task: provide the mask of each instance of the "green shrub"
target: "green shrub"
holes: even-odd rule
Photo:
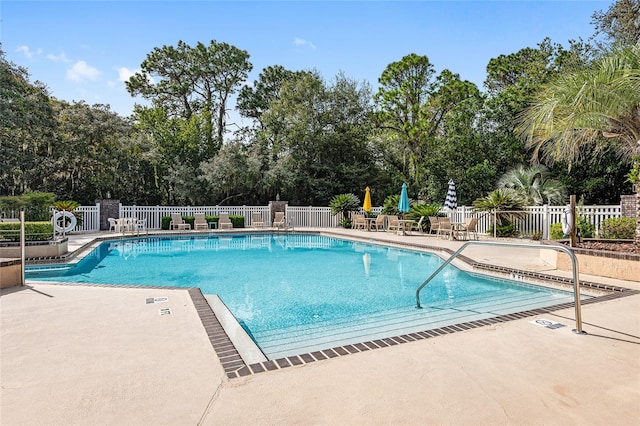
[[[339,226],[345,228],[349,228],[353,225],[352,224],[351,218],[347,217],[345,217],[340,221]]]
[[[562,229],[562,224],[560,223],[552,223],[550,227],[550,233],[549,238],[552,240],[556,240],[563,239],[564,235]]]
[[[53,226],[51,222],[25,222],[25,241],[41,241],[53,239]],[[2,222],[0,225],[0,240],[16,242],[20,240],[20,222]]]
[[[583,217],[579,217],[577,223],[577,227],[579,234],[580,238],[593,238],[595,231],[595,226],[590,221]]]
[[[441,210],[442,206],[441,204],[434,203],[432,204],[415,204],[411,206],[409,213],[409,218],[418,221],[422,215],[425,217],[422,224],[423,231],[429,232],[431,225],[428,219],[431,216],[438,216],[438,212]]]
[[[516,224],[509,223],[503,220],[503,225],[498,224],[496,228],[496,237],[517,237],[519,234],[519,232],[515,225]],[[489,235],[493,235],[494,229],[493,225],[488,228]]]
[[[39,192],[25,192],[24,194],[17,196],[12,196],[0,197],[0,211],[11,212],[15,215],[19,211],[21,207],[25,207],[25,220],[30,221],[45,221],[49,219],[50,215],[49,210],[50,206],[54,203],[55,195],[51,193]]]
[[[595,231],[595,227],[588,219],[583,217],[579,217],[577,221],[577,227],[580,238],[593,238]],[[566,238],[563,232],[561,223],[553,223],[550,228],[550,239],[555,240]]]
[[[600,237],[607,239],[633,239],[635,234],[636,226],[636,218],[620,217],[618,218],[611,218],[603,220],[600,232]]]

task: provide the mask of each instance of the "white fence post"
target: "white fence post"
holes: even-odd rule
[[[550,233],[549,212],[549,207],[546,203],[543,207],[543,239],[544,239],[548,240],[549,238]]]

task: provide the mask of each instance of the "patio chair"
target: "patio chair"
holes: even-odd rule
[[[430,234],[437,234],[439,226],[439,218],[436,216],[431,216],[429,217],[430,225]]]
[[[195,217],[194,222],[194,229],[197,230],[203,229],[204,230],[208,230],[208,223],[205,217],[205,213],[197,213],[193,216]]]
[[[475,239],[477,240],[479,239],[478,234],[476,229],[477,227],[478,218],[467,218],[464,225],[459,229],[459,233],[464,235],[465,239],[469,239],[470,234],[475,234]]]
[[[385,228],[387,215],[381,214],[376,217],[376,221],[372,224],[372,230],[384,230]]]
[[[361,229],[365,230],[366,228],[366,224],[365,215],[363,214],[353,214],[352,217],[352,229]]]
[[[259,212],[253,212],[252,215],[251,225],[256,228],[265,226],[265,223],[261,213]]]
[[[440,218],[438,223],[438,227],[437,234],[439,236],[443,235],[447,235],[450,240],[453,236],[453,227],[449,218]]]
[[[423,233],[423,230],[422,225],[425,218],[425,216],[421,216],[418,222],[416,222],[412,223],[410,229],[409,227],[409,231],[418,231],[419,233]]]
[[[233,224],[230,219],[229,217],[229,213],[220,213],[219,219],[218,223],[219,229],[233,229]]]
[[[272,225],[277,228],[286,228],[286,220],[284,212],[276,212],[275,215]]]
[[[388,216],[387,217],[387,231],[392,231],[392,230],[396,232],[399,231],[400,227],[399,223],[399,219],[397,215],[390,215]]]
[[[109,226],[109,231],[120,232],[120,226],[115,218],[108,218]]]
[[[191,226],[189,223],[185,222],[180,213],[171,213],[171,221],[169,227],[170,230],[191,230]]]

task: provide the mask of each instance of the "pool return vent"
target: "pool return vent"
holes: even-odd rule
[[[416,293],[416,298],[417,308],[421,309],[420,292],[425,286],[449,264],[469,245],[498,246],[518,248],[541,249],[547,249],[566,252],[569,256],[572,263],[572,269],[573,279],[576,329],[571,330],[576,334],[587,334],[582,330],[581,309],[581,304],[578,271],[578,262],[572,250],[564,246],[537,245],[533,244],[522,244],[506,243],[483,241],[469,241],[465,243],[452,255],[417,288]]]

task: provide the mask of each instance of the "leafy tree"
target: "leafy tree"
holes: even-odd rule
[[[52,133],[56,126],[47,89],[41,82],[30,84],[27,70],[7,61],[0,44],[0,195],[19,195],[26,191],[40,189],[49,172],[42,164],[52,146]]]
[[[597,11],[593,13],[591,23],[595,26],[596,30],[595,36],[601,35],[605,36],[606,42],[600,44],[602,48],[607,51],[613,46],[631,46],[640,43],[640,1],[636,0],[617,0],[610,5],[607,11]]]
[[[245,86],[240,90],[237,100],[237,109],[242,116],[254,119],[258,124],[260,128],[264,128],[261,118],[263,113],[268,110],[273,101],[279,99],[282,86],[285,81],[291,81],[304,73],[286,70],[283,66],[276,65],[267,67],[259,74],[258,79],[254,81],[252,86]]]
[[[420,159],[427,155],[424,143],[424,136],[423,127],[426,120],[424,106],[431,94],[435,91],[436,85],[434,78],[435,71],[427,56],[420,56],[412,53],[403,57],[400,61],[391,63],[386,67],[378,81],[380,85],[379,89],[375,96],[378,110],[377,115],[378,126],[382,131],[381,138],[394,146],[398,154],[386,160],[394,163],[403,176],[410,178],[409,187],[410,191],[414,192],[420,175]]]
[[[153,50],[141,64],[141,71],[132,76],[126,84],[127,89],[132,96],[139,95],[151,101],[154,107],[164,109],[168,116],[190,120],[194,114],[206,120],[205,133],[209,153],[212,157],[221,146],[227,129],[226,116],[229,97],[233,95],[252,69],[248,53],[234,46],[212,40],[208,46],[199,42],[193,48],[181,40],[176,47],[164,46]]]
[[[364,186],[370,185],[375,174],[371,150],[367,142],[370,129],[370,88],[340,75],[332,85],[326,85],[319,75],[305,74],[294,80],[285,82],[282,87],[280,99],[273,101],[270,108],[262,116],[265,127],[263,138],[273,141],[270,150],[269,160],[272,165],[280,165],[275,191],[293,203],[326,204],[335,194],[360,191]]]
[[[209,192],[207,199],[209,203],[213,202],[217,205],[232,204],[251,204],[262,201],[252,195],[259,192],[258,188],[261,183],[262,176],[258,159],[246,153],[246,147],[237,141],[233,141],[224,145],[220,152],[213,160],[203,163],[200,168],[201,172],[200,179]]]
[[[633,157],[640,154],[640,62],[640,46],[616,50],[602,58],[586,69],[562,75],[547,84],[537,97],[535,102],[519,117],[519,132],[529,145],[535,148],[535,152],[550,160],[566,159],[571,164],[582,161],[585,147],[612,146],[630,162]],[[636,236],[636,244],[640,244],[640,219]]]
[[[562,204],[566,198],[566,189],[562,183],[556,180],[550,178],[550,174],[547,168],[541,165],[536,165],[526,168],[520,165],[506,173],[499,179],[498,184],[499,188],[512,190],[519,194],[525,201],[527,205]]]
[[[116,196],[125,196],[128,191],[118,190],[126,187],[121,180],[130,172],[119,167],[128,160],[124,152],[124,145],[128,143],[133,128],[128,119],[123,119],[110,110],[109,106],[98,104],[89,106],[81,102],[71,104],[57,100],[53,105],[58,125],[54,134],[56,141],[49,150],[50,154],[44,159],[50,172],[42,187],[53,192],[60,198],[77,200],[82,203],[92,203],[97,198],[101,198],[108,190]],[[137,173],[134,179],[127,179],[139,185],[144,178]]]

